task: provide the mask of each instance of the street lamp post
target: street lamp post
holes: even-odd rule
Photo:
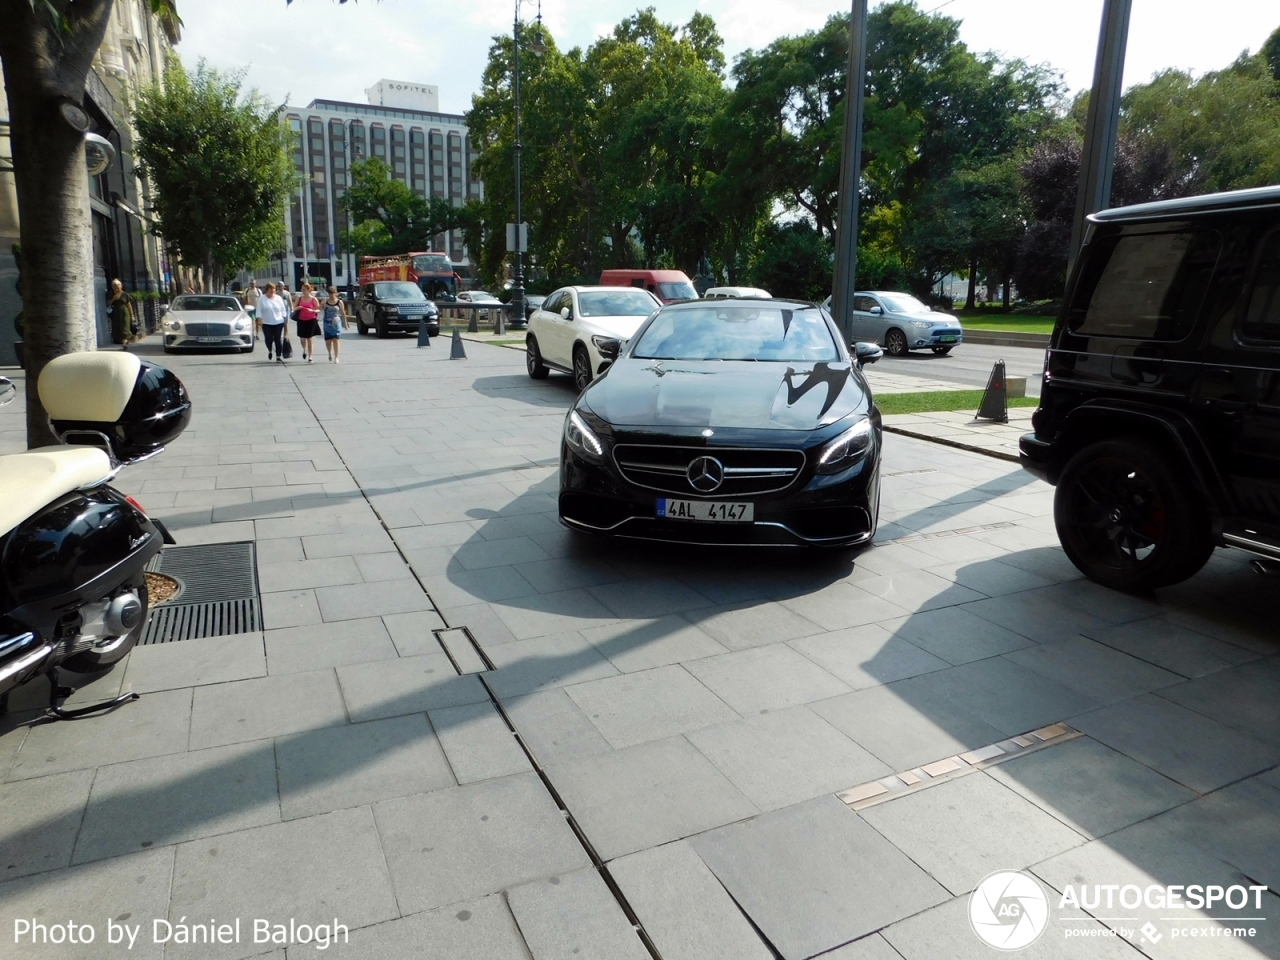
[[[521,234],[522,216],[521,185],[521,168],[522,150],[520,120],[520,29],[519,13],[521,0],[515,0],[513,24],[513,85],[514,129],[514,208],[515,218],[514,269],[512,295],[513,315],[517,319],[523,317],[525,309],[524,300],[523,248],[524,244]],[[541,39],[540,2],[537,20],[538,32],[528,48],[537,55],[545,53],[546,48]],[[503,314],[499,310],[495,324],[495,333],[504,333]]]

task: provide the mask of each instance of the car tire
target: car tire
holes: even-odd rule
[[[546,379],[551,371],[543,364],[536,338],[531,334],[526,337],[526,364],[529,376],[533,379],[538,380]]]
[[[582,344],[577,344],[573,353],[573,374],[575,385],[580,393],[588,387],[593,380],[589,355],[586,349]]]
[[[357,331],[360,336],[366,336],[368,333],[368,328],[362,320],[357,319]]]
[[[1105,586],[1128,592],[1142,592],[1179,583],[1199,571],[1214,551],[1208,511],[1184,478],[1188,473],[1157,446],[1137,438],[1122,438],[1091,444],[1071,458],[1062,472],[1055,492],[1054,517],[1059,539],[1069,559],[1087,577]]]
[[[953,348],[952,346],[936,346],[931,348],[933,353],[938,356],[948,356],[951,352]]]
[[[901,357],[906,356],[909,352],[908,342],[905,334],[900,330],[893,328],[886,333],[884,346],[885,350],[890,356],[897,357]]]
[[[389,335],[389,331],[386,322],[381,320],[377,321],[375,330],[377,338],[382,339],[387,339]]]

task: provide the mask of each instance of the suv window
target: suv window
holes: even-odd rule
[[[1070,330],[1078,335],[1171,341],[1181,340],[1189,334],[1197,318],[1221,245],[1221,237],[1214,231],[1181,231],[1113,236],[1097,240],[1076,291],[1067,320]]]
[[[860,312],[869,312],[874,307],[879,305],[872,297],[863,295],[855,295],[853,309]]]
[[[1254,340],[1280,341],[1280,231],[1273,231],[1264,241],[1244,314],[1241,331],[1245,339]]]
[[[558,313],[563,301],[564,295],[561,291],[557,291],[546,298],[540,308],[541,310],[552,313]]]

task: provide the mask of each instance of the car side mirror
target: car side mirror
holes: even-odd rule
[[[883,309],[880,305],[875,305],[870,308],[868,312],[874,315],[878,316],[883,315]]]
[[[7,404],[15,398],[17,393],[17,389],[14,383],[7,378],[0,377],[0,406]]]
[[[563,307],[560,311],[560,315],[565,319],[572,319],[572,310],[568,307]]]
[[[859,367],[877,362],[883,355],[882,349],[876,344],[872,342],[863,342],[861,341],[854,344],[855,359]]]
[[[602,339],[596,343],[597,350],[602,358],[611,362],[616,360],[622,346],[622,341],[617,339]]]

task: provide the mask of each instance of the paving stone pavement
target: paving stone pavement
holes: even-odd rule
[[[152,341],[136,349],[178,371],[197,404],[191,428],[162,456],[124,471],[116,483],[169,525],[182,545],[255,540],[263,610],[262,632],[141,647],[109,675],[79,678],[78,703],[138,690],[141,701],[78,723],[38,723],[45,687],[19,690],[0,724],[0,932],[6,957],[120,957],[125,949],[106,943],[106,918],[145,926],[132,956],[300,959],[315,945],[252,943],[251,921],[346,924],[351,938],[331,948],[338,957],[723,960],[990,957],[969,923],[970,894],[993,870],[1026,870],[1050,900],[1049,926],[1026,957],[1280,957],[1280,772],[1278,591],[1225,550],[1191,581],[1149,597],[1121,596],[1082,580],[1055,543],[1051,490],[1005,461],[900,436],[886,436],[878,543],[860,554],[699,550],[578,538],[555,522],[558,436],[573,391],[567,377],[531,382],[518,351],[470,341],[467,361],[448,361],[447,345],[350,337],[340,366],[221,356],[163,357]],[[1068,886],[1126,884],[1268,885],[1251,908],[1204,911],[1059,905]],[[992,766],[965,764],[935,780],[921,767],[1061,721],[1078,733]],[[151,943],[152,920],[243,921],[239,944]],[[15,918],[96,923],[94,944],[13,943]],[[901,773],[922,784],[855,810],[837,792]],[[452,658],[433,631],[466,627],[480,650]],[[19,404],[0,410],[0,450],[21,446]],[[1174,928],[1220,930],[1254,925],[1254,938],[1178,938]]]

